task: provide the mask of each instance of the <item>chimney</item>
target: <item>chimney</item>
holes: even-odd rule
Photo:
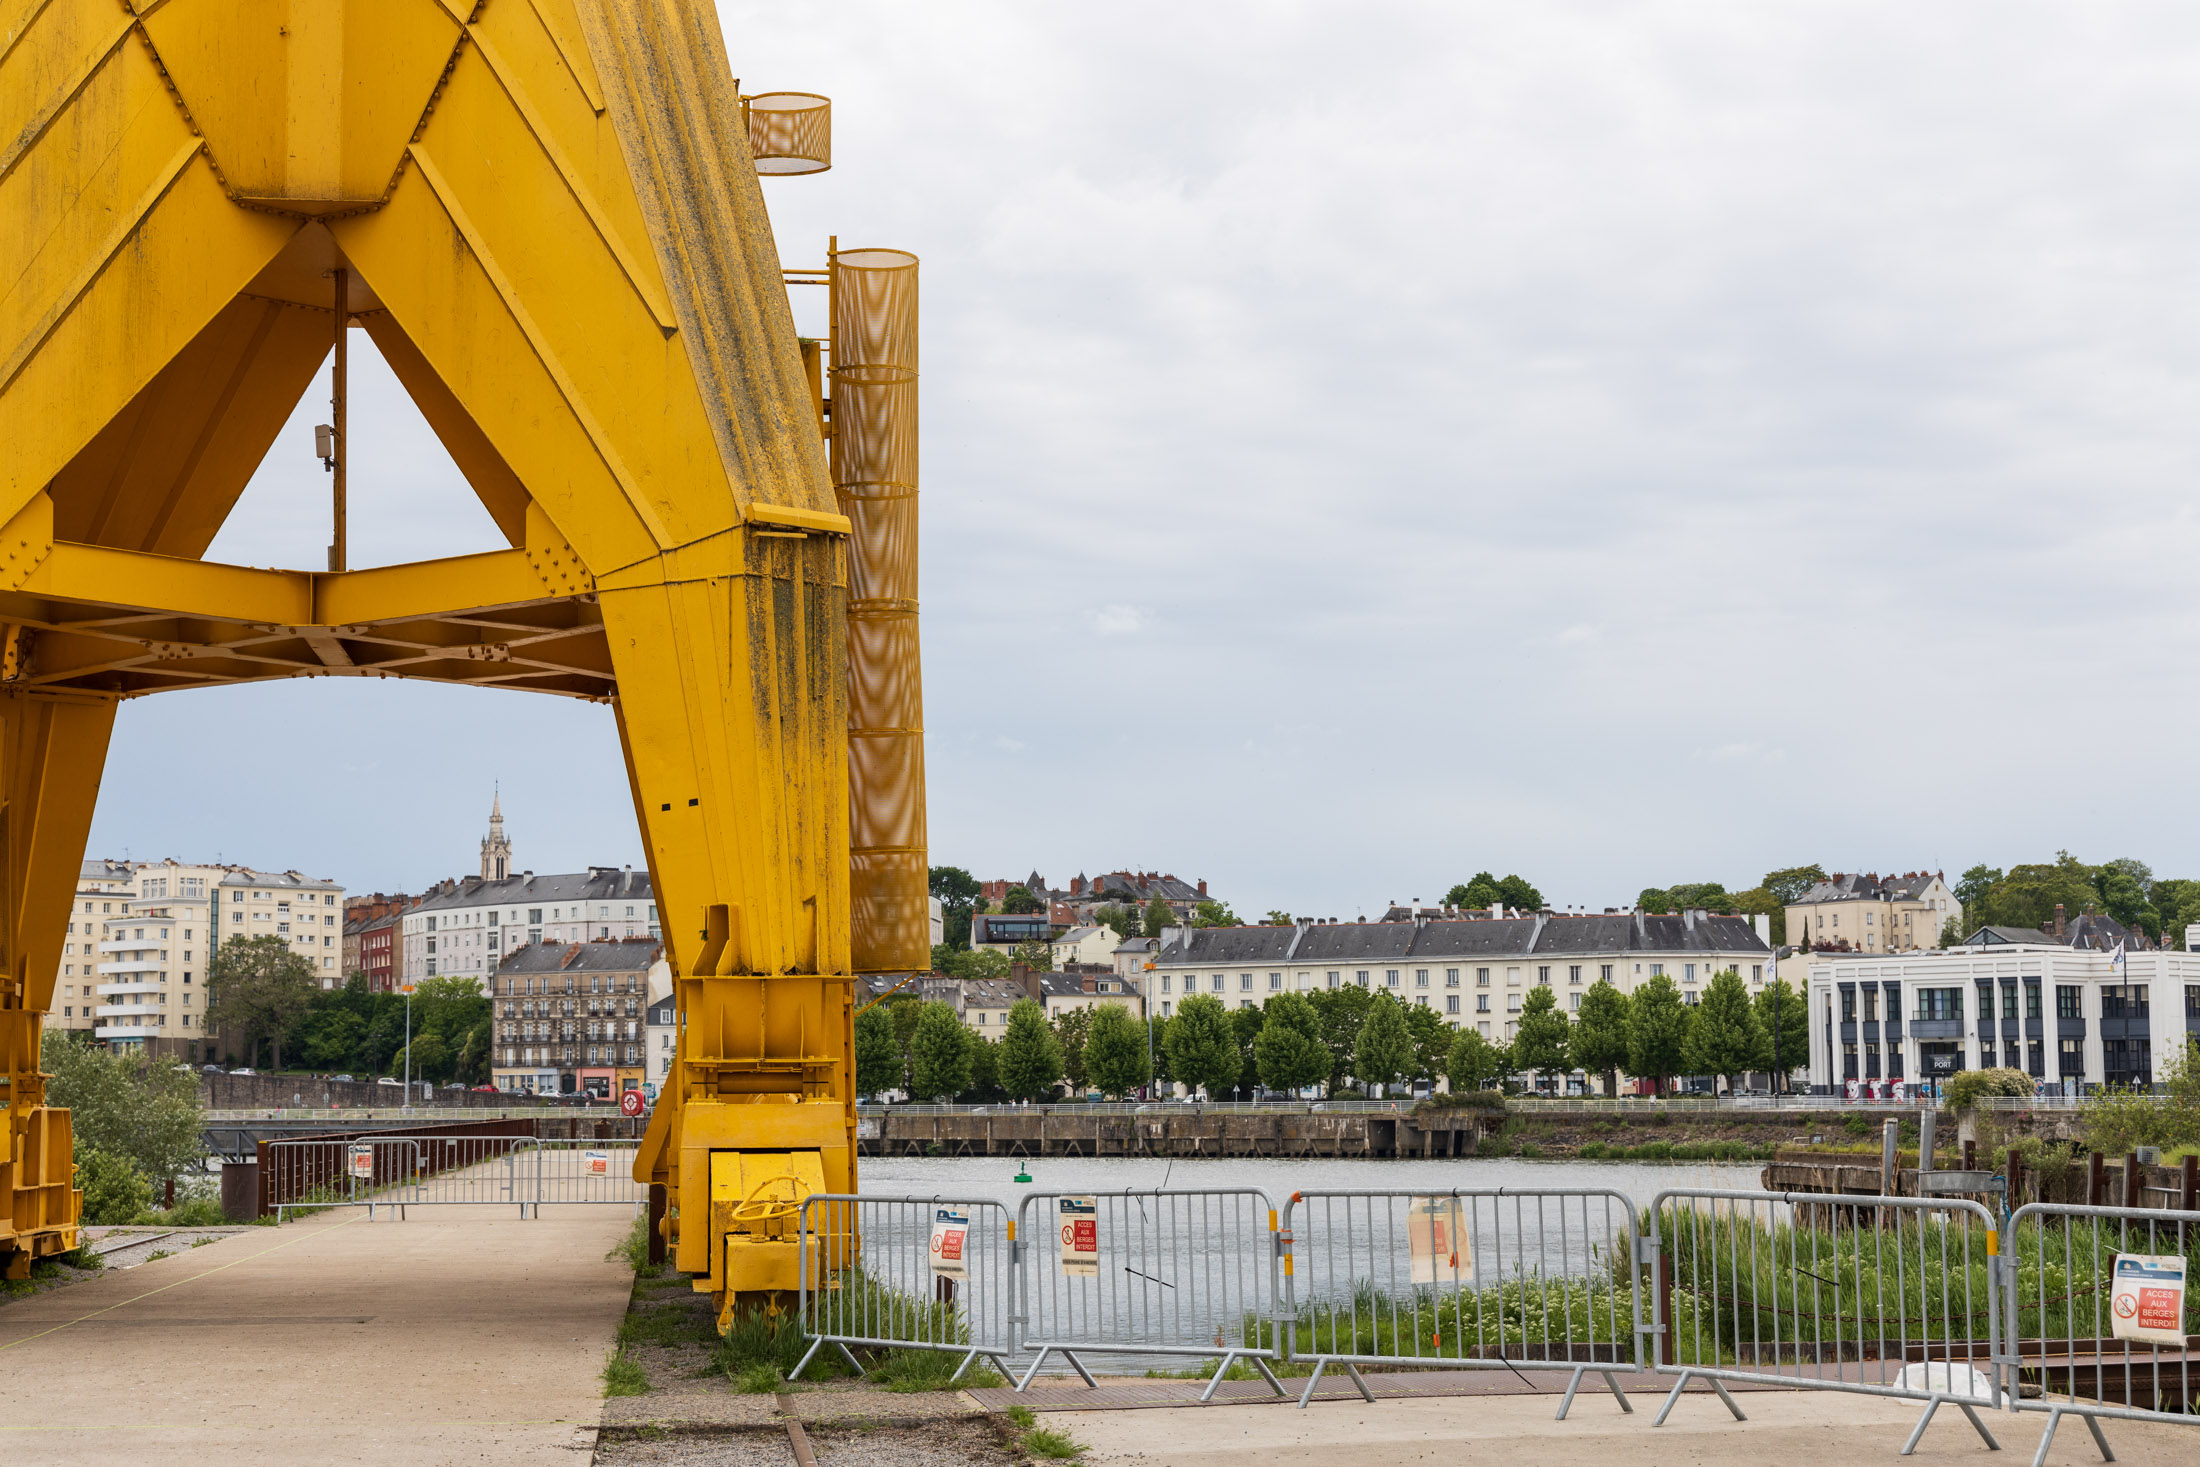
[[[1027,964],[1013,963],[1010,969],[1010,981],[1022,987],[1027,997],[1043,1003],[1043,990],[1040,980]]]
[[[1208,885],[1205,879],[1201,879],[1196,883],[1196,887],[1198,895],[1203,898],[1208,895]]]
[[[2066,937],[2066,924],[2065,905],[2057,902],[2054,909],[2054,923],[2052,931],[2052,935],[2058,939]]]
[[[1080,875],[1072,879],[1070,890],[1073,896],[1082,894],[1085,886],[1084,878]]]

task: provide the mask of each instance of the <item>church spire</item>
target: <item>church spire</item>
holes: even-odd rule
[[[481,842],[481,880],[505,880],[511,873],[511,846],[505,834],[501,807],[500,790],[494,790],[488,835]]]

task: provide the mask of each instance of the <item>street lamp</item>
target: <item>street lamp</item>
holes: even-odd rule
[[[417,985],[409,981],[400,985],[400,991],[405,995],[405,1069],[403,1111],[409,1113],[411,1106],[410,1079],[411,1065],[410,1042],[410,1004]]]

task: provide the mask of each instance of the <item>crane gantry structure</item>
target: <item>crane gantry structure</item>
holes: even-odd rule
[[[823,98],[739,94],[711,0],[8,0],[0,6],[0,1086],[0,1262],[12,1276],[77,1240],[67,1112],[46,1105],[38,1045],[113,722],[122,702],[165,691],[285,677],[408,677],[599,700],[617,720],[682,1016],[676,1058],[636,1163],[676,1263],[723,1302],[794,1286],[793,1201],[855,1186],[852,1028],[859,974],[929,966],[921,706],[916,637],[916,260],[895,250],[832,251],[824,270],[783,274],[757,175],[830,163]],[[362,328],[417,404],[511,548],[354,571],[346,549],[344,341]],[[290,413],[333,352],[336,414],[323,440],[336,488],[328,570],[256,570],[201,558]],[[830,284],[830,342],[798,339],[786,285]]]

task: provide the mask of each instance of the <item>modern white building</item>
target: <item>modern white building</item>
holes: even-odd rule
[[[2131,949],[2132,937],[2105,916],[2081,915],[2060,936],[2031,929],[1984,928],[1959,948],[1898,954],[1809,954],[1810,1082],[1822,1092],[1875,1083],[1940,1081],[1961,1070],[1997,1067],[2021,1069],[2047,1088],[2073,1090],[2108,1084],[2150,1084],[2200,1031],[2200,953]]]
[[[127,910],[129,899],[135,896],[136,869],[131,863],[106,860],[87,860],[82,863],[54,988],[55,997],[46,1023],[52,1028],[87,1031],[96,1027],[98,945],[103,936],[103,919]]]
[[[489,836],[483,840],[479,875],[441,883],[401,916],[399,981],[416,983],[426,977],[463,976],[485,985],[506,957],[523,946],[548,942],[575,944],[662,937],[648,873],[627,867],[593,867],[583,873],[543,875],[512,871],[512,847],[505,837],[500,802],[493,804]]]

